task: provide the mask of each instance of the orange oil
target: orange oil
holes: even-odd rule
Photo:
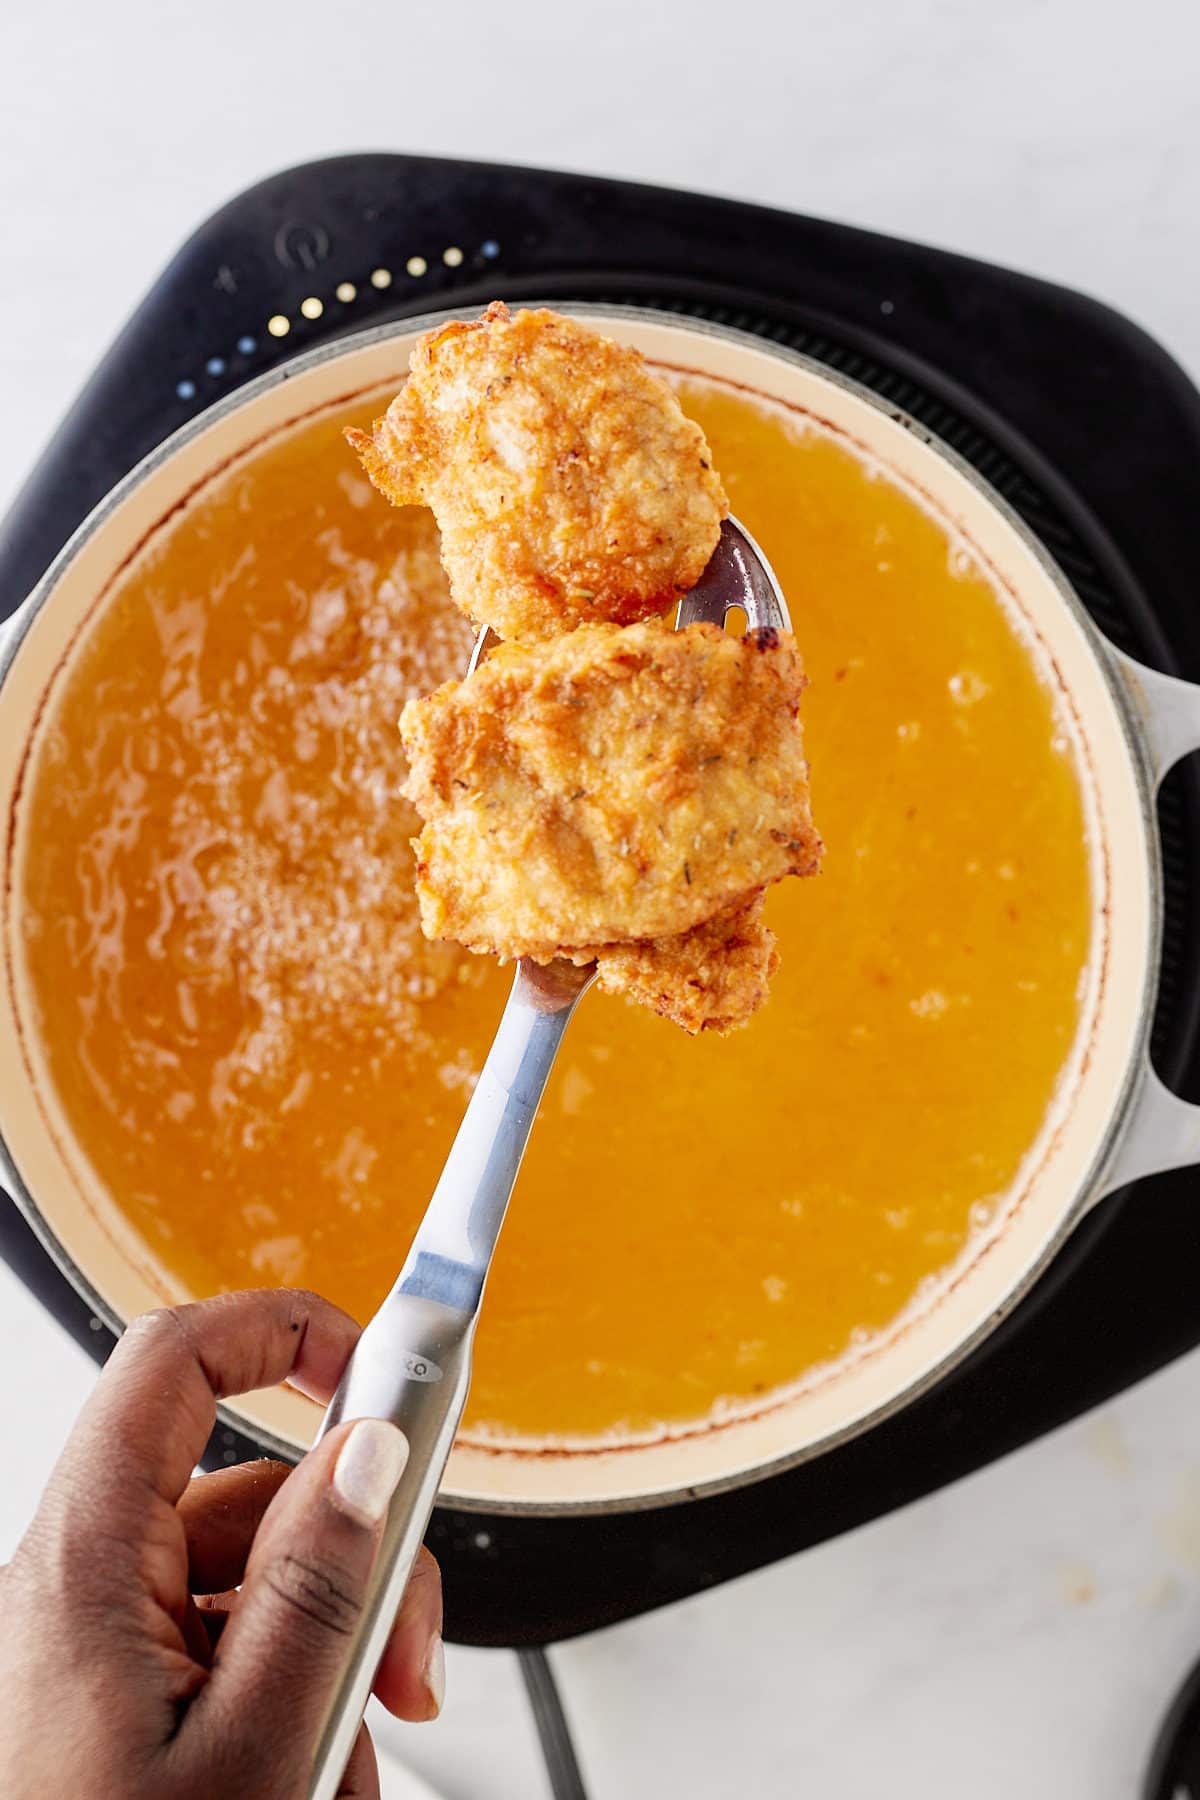
[[[786,1383],[896,1317],[922,1281],[955,1258],[1034,1140],[1074,1034],[1090,932],[1089,879],[1079,784],[1045,688],[987,581],[912,498],[817,427],[806,431],[741,395],[693,383],[682,396],[707,433],[734,508],[776,564],[812,682],[803,704],[817,822],[828,847],[822,876],[773,890],[768,909],[784,958],[766,1011],[731,1039],[692,1041],[652,1015],[592,994],[572,1024],[535,1130],[487,1296],[467,1427],[523,1437],[595,1434],[685,1420]],[[394,723],[404,698],[461,669],[470,635],[446,599],[427,516],[393,511],[369,492],[342,440],[341,424],[372,417],[370,402],[312,421],[214,481],[125,577],[75,658],[34,770],[35,823],[23,876],[29,970],[57,1089],[78,1139],[113,1199],[145,1238],[175,1294],[285,1281],[315,1287],[364,1318],[389,1286],[441,1164],[502,1006],[508,974],[420,936],[409,889],[412,812],[395,794],[403,772]]]

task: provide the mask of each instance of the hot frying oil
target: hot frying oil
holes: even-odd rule
[[[468,1427],[527,1438],[598,1433],[702,1417],[719,1401],[751,1401],[891,1322],[1008,1187],[1043,1118],[1074,1035],[1090,933],[1089,878],[1078,777],[1049,693],[981,570],[907,494],[818,427],[803,428],[743,396],[694,383],[684,402],[707,432],[734,509],[775,562],[813,684],[803,702],[816,819],[828,848],[822,876],[773,890],[768,910],[783,956],[767,1011],[731,1039],[693,1041],[646,1012],[591,994],[571,1026],[535,1131],[487,1294]],[[218,478],[123,578],[77,655],[40,751],[25,889],[28,967],[60,1096],[81,1146],[178,1293],[278,1282],[312,1285],[364,1318],[389,1286],[442,1162],[503,1004],[509,973],[421,938],[410,890],[412,811],[395,793],[403,772],[395,724],[403,699],[461,670],[471,634],[447,601],[428,517],[389,510],[359,475],[339,428],[372,417],[371,400],[310,422]]]

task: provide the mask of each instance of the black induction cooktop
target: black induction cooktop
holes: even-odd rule
[[[978,262],[822,221],[718,199],[571,175],[396,155],[356,155],[308,165],[270,179],[233,201],[189,239],[135,314],[68,415],[0,530],[0,617],[14,610],[93,503],[167,434],[240,384],[324,339],[438,307],[526,297],[627,302],[730,324],[800,350],[869,386],[955,448],[996,487],[1034,530],[1110,639],[1154,666],[1200,680],[1200,397],[1162,348],[1121,316],[1083,296]],[[804,1467],[732,1494],[629,1515],[536,1520],[438,1510],[428,1539],[444,1565],[448,1635],[459,1642],[518,1645],[550,1642],[679,1598],[829,1537],[963,1475],[1111,1395],[1200,1341],[1200,1176],[1187,1172],[1155,1178],[1110,1199],[1092,1214],[1024,1303],[967,1362],[899,1416]],[[1153,1038],[1157,1065],[1180,1091],[1199,1099],[1200,789],[1194,760],[1172,773],[1161,798],[1167,909],[1163,984]],[[41,1249],[15,1207],[0,1197],[0,1253],[77,1340],[103,1358],[112,1341]],[[208,1460],[230,1462],[258,1453],[247,1439],[218,1429]]]

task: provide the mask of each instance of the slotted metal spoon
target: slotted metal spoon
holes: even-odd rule
[[[522,957],[494,1040],[444,1167],[396,1284],[361,1336],[323,1420],[319,1436],[348,1418],[388,1418],[405,1432],[410,1455],[390,1508],[370,1586],[319,1741],[309,1800],[333,1800],[358,1731],[374,1678],[434,1504],[468,1393],[473,1338],[486,1277],[534,1118],[567,1023],[596,974],[595,963],[579,967],[562,957],[542,966]],[[732,610],[744,610],[748,631],[789,630],[789,613],[773,571],[750,535],[730,517],[701,579],[681,602],[675,628],[703,621],[724,626]],[[485,629],[476,641],[467,671],[473,674],[492,639]]]

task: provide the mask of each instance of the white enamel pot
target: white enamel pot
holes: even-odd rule
[[[907,487],[967,543],[996,586],[1057,697],[1075,749],[1091,844],[1094,898],[1093,952],[1079,1035],[1050,1115],[1009,1196],[945,1280],[853,1357],[718,1423],[623,1447],[535,1454],[459,1443],[448,1467],[444,1498],[460,1505],[533,1512],[628,1508],[656,1504],[750,1481],[818,1453],[907,1403],[953,1365],[1009,1311],[1090,1208],[1110,1192],[1142,1175],[1200,1160],[1200,1111],[1169,1094],[1149,1066],[1148,1042],[1159,973],[1161,882],[1154,800],[1157,785],[1174,762],[1200,744],[1200,690],[1134,664],[1104,641],[1040,545],[980,478],[915,424],[816,364],[738,333],[633,311],[579,309],[615,338],[634,344],[654,363],[751,390],[836,432]],[[85,523],[7,627],[0,672],[0,807],[4,864],[0,1004],[0,1135],[5,1183],[60,1266],[99,1314],[115,1326],[175,1295],[72,1141],[48,1075],[25,978],[15,873],[24,840],[30,755],[69,657],[125,564],[188,497],[254,447],[321,409],[400,384],[423,319],[334,343],[251,384],[168,441],[127,478]],[[227,1417],[272,1450],[294,1454],[307,1443],[319,1416],[309,1402],[283,1390],[255,1395],[227,1409]]]

